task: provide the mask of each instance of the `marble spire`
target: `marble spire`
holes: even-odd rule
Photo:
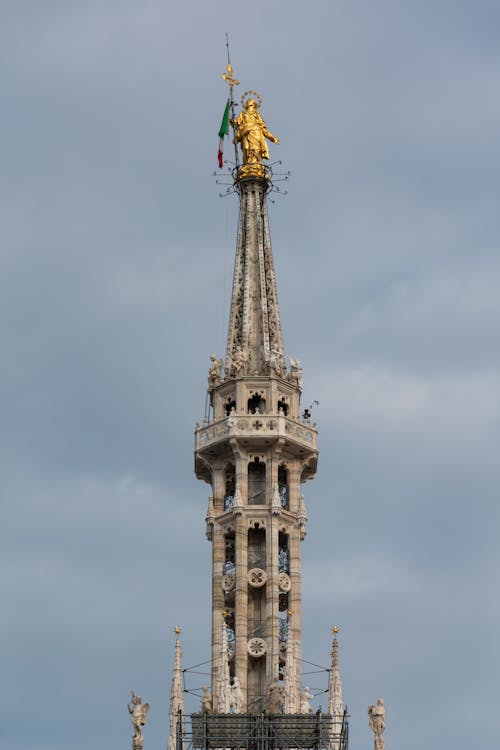
[[[168,743],[168,750],[176,750],[178,742],[178,725],[179,719],[184,720],[183,674],[181,660],[182,655],[181,646],[179,638],[180,628],[176,626],[175,631],[176,636],[175,647],[175,658],[171,690],[169,715],[170,721],[170,733]]]
[[[284,687],[284,712],[291,714],[297,713],[299,708],[299,692],[297,678],[296,660],[295,659],[296,644],[291,639],[289,629],[286,655]]]
[[[332,734],[330,744],[330,750],[339,750],[340,746],[340,737],[342,726],[344,711],[340,670],[339,663],[339,647],[337,635],[339,628],[335,627],[333,629],[334,635],[331,654],[331,665],[329,681],[329,690],[328,713],[333,717]]]
[[[214,711],[217,713],[228,713],[230,709],[230,693],[231,689],[229,664],[228,641],[227,627],[223,614],[222,621],[222,644],[218,669],[217,682],[215,694],[213,698]]]
[[[238,179],[237,185],[240,197],[239,223],[226,358],[226,378],[244,375],[267,375],[272,374],[284,377],[286,368],[271,242],[268,218],[266,193],[268,186],[267,178],[256,178]]]

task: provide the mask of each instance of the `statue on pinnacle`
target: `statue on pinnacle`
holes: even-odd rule
[[[142,698],[132,691],[131,695],[131,699],[128,705],[128,711],[131,716],[132,723],[134,732],[132,742],[132,746],[133,750],[142,750],[144,742],[142,731],[142,727],[145,726],[147,714],[149,710],[149,703],[142,704]]]
[[[253,91],[248,91],[241,98],[243,110],[235,119],[231,120],[235,135],[235,143],[239,143],[242,151],[243,165],[240,170],[240,177],[262,177],[266,175],[266,170],[262,159],[269,159],[269,151],[267,140],[279,145],[279,139],[270,132],[259,111],[261,100],[260,95]],[[253,94],[255,98],[248,95]]]

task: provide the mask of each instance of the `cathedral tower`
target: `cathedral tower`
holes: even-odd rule
[[[316,429],[307,410],[301,414],[302,369],[299,361],[291,358],[287,368],[281,326],[267,208],[270,174],[263,162],[268,156],[266,139],[277,142],[259,113],[260,101],[247,97],[240,115],[232,120],[236,140],[241,146],[244,162],[234,170],[235,188],[239,198],[239,222],[225,363],[213,356],[209,373],[210,417],[195,431],[195,469],[197,477],[211,485],[207,514],[207,535],[212,544],[212,709],[220,713],[301,712],[301,541],[305,538],[307,517],[300,485],[315,476],[318,454]],[[227,693],[227,671],[237,697],[232,703]]]

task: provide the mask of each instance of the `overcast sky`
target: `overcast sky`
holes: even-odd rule
[[[255,88],[263,97],[262,114],[282,143],[271,151],[292,172],[287,195],[269,208],[286,352],[302,360],[305,406],[316,400],[321,455],[316,480],[304,487],[310,522],[302,549],[304,581],[303,658],[328,666],[332,625],[339,625],[344,696],[351,714],[351,750],[373,748],[366,707],[382,695],[387,703],[386,750],[498,748],[499,595],[500,283],[499,236],[500,6],[496,0],[336,0],[236,3],[152,0],[3,0],[0,31],[0,251],[1,635],[0,747],[10,750],[81,750],[130,748],[131,728],[126,706],[131,688],[152,704],[144,735],[146,750],[166,747],[174,626],[181,625],[185,667],[209,659],[210,550],[203,528],[209,487],[193,478],[193,425],[203,417],[210,353],[224,353],[238,209],[236,196],[221,198],[215,181],[217,134],[226,98],[224,31],[229,31],[239,93]],[[316,693],[326,687],[325,674],[306,677]],[[203,675],[188,675],[188,689],[206,683]]]

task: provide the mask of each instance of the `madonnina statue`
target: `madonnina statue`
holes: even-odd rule
[[[257,95],[259,102],[252,98],[244,100],[246,93],[242,98],[243,111],[231,122],[235,132],[235,142],[240,144],[242,150],[243,164],[241,171],[241,176],[262,176],[266,173],[262,163],[262,159],[269,159],[269,150],[266,139],[278,145],[279,139],[270,132],[264,120],[258,111],[260,104],[260,96]]]

